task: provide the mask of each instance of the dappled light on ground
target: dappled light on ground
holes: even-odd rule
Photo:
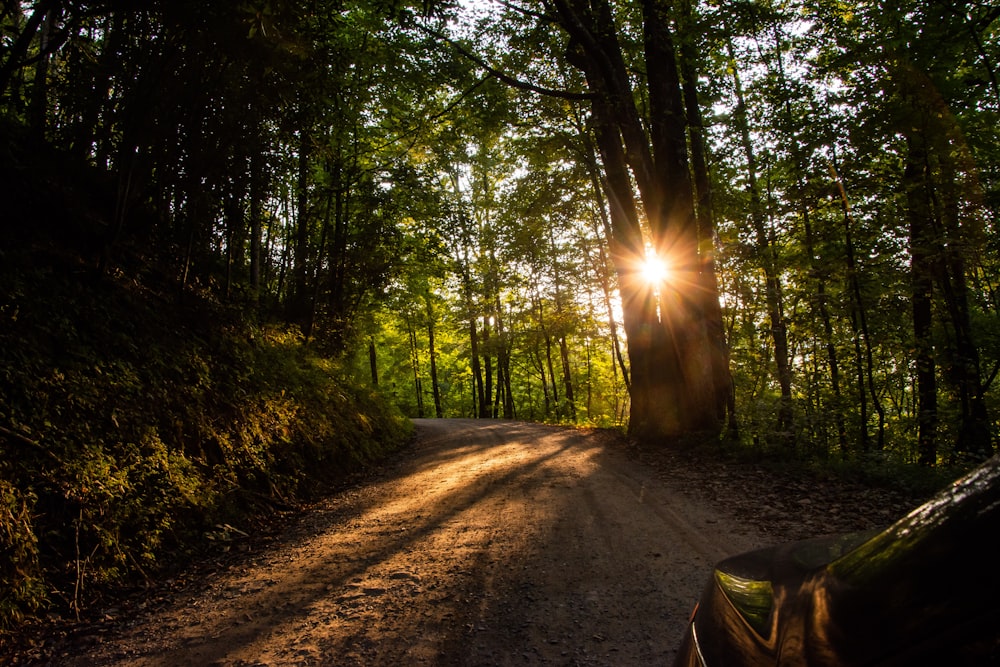
[[[599,437],[568,429],[506,422],[418,421],[418,443],[400,462],[374,480],[343,492],[306,516],[290,536],[210,581],[207,590],[192,590],[157,613],[155,623],[138,623],[116,654],[88,657],[86,664],[173,665],[179,664],[266,665],[514,664],[574,659],[577,664],[641,664],[668,661],[710,564],[739,541],[732,529],[723,544],[702,529],[723,526],[701,509],[682,507],[655,479],[605,447]]]

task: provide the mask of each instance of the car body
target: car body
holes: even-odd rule
[[[674,667],[711,667],[773,665],[845,666],[878,665],[1000,665],[1000,457],[994,457],[883,531],[824,537],[750,552],[719,562],[694,611]]]

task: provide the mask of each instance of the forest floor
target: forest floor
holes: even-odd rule
[[[253,666],[366,665],[669,665],[681,638],[687,618],[717,559],[746,549],[815,535],[885,526],[920,502],[918,498],[835,481],[774,472],[763,467],[674,452],[638,450],[612,434],[519,423],[470,420],[418,420],[416,442],[386,466],[294,516],[270,534],[245,535],[232,529],[227,552],[119,601],[80,623],[42,625],[21,639],[14,655],[0,655],[0,663],[19,665]]]

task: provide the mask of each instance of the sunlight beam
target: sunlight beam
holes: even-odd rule
[[[669,279],[670,273],[669,265],[665,259],[655,254],[653,251],[649,250],[646,257],[641,266],[641,274],[645,282],[650,285],[659,285],[665,282]]]

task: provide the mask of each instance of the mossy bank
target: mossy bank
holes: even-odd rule
[[[98,271],[92,262],[44,235],[16,236],[0,250],[0,594],[0,628],[8,630],[38,613],[71,613],[88,607],[97,592],[149,578],[205,548],[231,530],[250,530],[276,511],[323,493],[347,473],[370,464],[407,441],[411,426],[369,389],[348,379],[337,363],[319,355],[291,331],[249,321],[243,308],[230,307],[204,294],[157,289],[147,281],[120,271]]]

